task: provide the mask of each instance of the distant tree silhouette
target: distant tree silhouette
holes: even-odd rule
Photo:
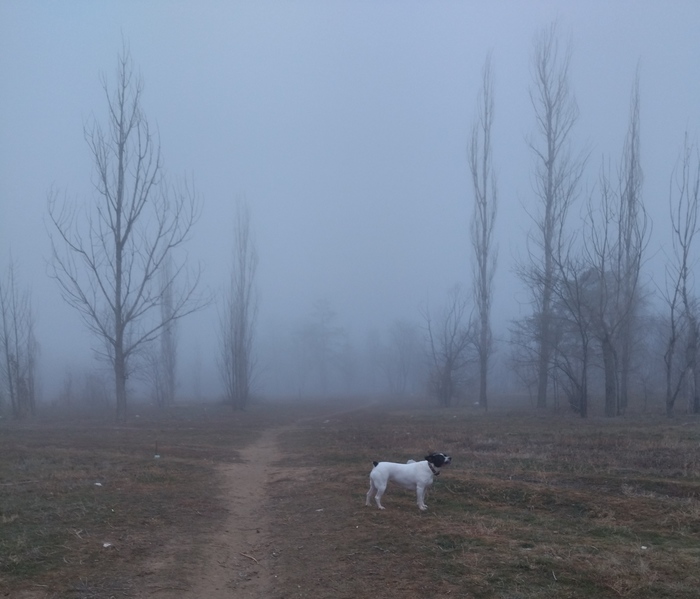
[[[220,316],[221,332],[221,353],[219,368],[224,384],[226,399],[234,409],[245,409],[249,402],[255,365],[253,349],[258,305],[255,287],[258,257],[250,228],[250,212],[247,203],[238,202],[234,227],[234,246],[229,289],[225,296],[223,311]]]
[[[11,411],[14,418],[21,419],[34,414],[36,405],[36,370],[39,347],[34,334],[35,321],[30,292],[26,290],[22,291],[19,286],[16,265],[11,259],[6,272],[0,279],[0,408],[3,396],[9,399]]]
[[[537,208],[530,214],[535,227],[528,237],[528,251],[526,259],[518,265],[518,273],[529,289],[534,313],[527,327],[519,327],[518,335],[530,330],[529,342],[533,347],[537,382],[536,401],[537,408],[545,408],[554,348],[554,322],[553,305],[556,268],[554,257],[556,240],[566,220],[569,208],[577,196],[579,183],[585,163],[585,157],[573,157],[570,148],[570,135],[579,115],[578,107],[569,85],[570,45],[562,48],[559,41],[557,24],[553,23],[538,34],[535,39],[532,66],[533,85],[530,91],[530,98],[535,114],[537,136],[529,139],[528,143],[535,162],[533,181],[534,191],[538,201]]]
[[[667,262],[665,298],[668,308],[667,338],[664,359],[666,383],[665,403],[667,415],[672,417],[676,400],[685,385],[689,382],[691,390],[691,410],[695,413],[700,412],[700,402],[698,384],[698,336],[697,299],[693,293],[692,258],[692,249],[698,229],[698,213],[700,194],[700,158],[697,145],[689,142],[686,134],[680,160],[671,177],[669,200],[673,253]],[[678,351],[678,343],[686,340],[686,352]]]
[[[488,395],[487,390],[489,366],[489,359],[493,351],[491,325],[490,320],[494,277],[497,258],[497,250],[494,246],[493,233],[497,207],[497,184],[492,162],[491,134],[494,108],[491,57],[489,54],[485,62],[482,73],[482,89],[479,95],[476,119],[473,126],[469,151],[469,164],[472,177],[474,196],[474,202],[471,226],[471,240],[474,251],[473,277],[474,283],[474,293],[478,322],[478,333],[475,338],[479,365],[479,404],[484,410],[488,410]]]

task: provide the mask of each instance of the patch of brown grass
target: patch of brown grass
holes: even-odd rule
[[[280,531],[275,572],[280,597],[360,597],[380,593],[386,598],[411,596],[528,598],[696,597],[700,580],[695,568],[700,555],[700,434],[696,421],[674,422],[634,419],[580,421],[566,416],[393,409],[376,408],[309,423],[286,436],[284,467],[305,467],[310,474],[302,480],[287,478],[271,487],[270,507]],[[445,450],[453,455],[453,464],[445,469],[428,498],[429,512],[419,513],[412,494],[392,486],[384,498],[385,512],[363,505],[371,459],[418,460],[429,450]]]
[[[2,424],[0,432],[0,586],[10,597],[150,597],[185,591],[198,568],[198,552],[225,518],[215,465],[240,459],[238,452],[265,428],[297,421],[280,436],[284,458],[275,467],[275,479],[269,484],[266,508],[272,520],[271,571],[275,598],[440,597],[520,599],[549,598],[696,598],[700,552],[700,423],[693,419],[669,421],[640,418],[580,420],[562,415],[427,409],[393,405],[342,411],[338,406],[304,404],[256,408],[241,415],[217,407],[180,408],[164,414],[144,412],[124,426],[114,426],[109,418],[41,420],[26,424]],[[385,511],[363,506],[372,460],[420,459],[430,450],[447,451],[454,457],[427,497],[428,512],[420,513],[412,494],[392,486],[384,499]],[[157,441],[160,459],[153,458]]]
[[[225,517],[219,500],[215,464],[239,459],[237,450],[251,442],[262,429],[279,421],[281,415],[259,409],[240,414],[218,406],[198,407],[135,413],[125,426],[115,426],[109,417],[69,418],[62,414],[46,413],[36,421],[25,423],[4,423],[0,433],[0,587],[19,597],[21,593],[40,592],[42,597],[137,597],[147,589],[187,587],[187,571],[183,564],[192,564],[207,534]]]

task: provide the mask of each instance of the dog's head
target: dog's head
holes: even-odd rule
[[[426,456],[423,458],[430,463],[436,468],[440,468],[451,463],[451,456],[444,453],[436,452]]]

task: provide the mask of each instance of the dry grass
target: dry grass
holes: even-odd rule
[[[142,414],[122,427],[114,427],[108,418],[81,421],[49,419],[24,425],[3,424],[0,437],[0,596],[37,598],[158,597],[162,590],[186,589],[197,566],[197,553],[225,517],[213,471],[217,464],[238,459],[238,452],[267,427],[298,421],[281,436],[284,459],[275,467],[278,474],[268,488],[267,509],[273,524],[272,574],[274,598],[439,597],[522,599],[545,598],[695,598],[700,582],[700,421],[639,418],[581,421],[572,417],[521,413],[495,413],[382,406],[342,412],[337,406],[298,405],[233,414],[218,408],[181,408],[166,415]],[[429,512],[420,513],[410,492],[391,487],[384,499],[385,511],[363,506],[371,460],[420,458],[429,450],[448,451],[454,458],[427,498]],[[156,439],[161,459],[154,459]],[[309,417],[335,412],[335,416]]]
[[[171,409],[167,414],[147,412],[132,416],[127,426],[114,426],[111,414],[80,419],[45,412],[38,421],[23,424],[5,423],[0,430],[0,589],[10,589],[10,596],[90,598],[149,596],[141,591],[186,586],[187,570],[181,565],[191,563],[204,539],[225,517],[217,498],[217,478],[213,475],[215,464],[238,459],[237,449],[250,443],[263,429],[280,421],[282,414],[259,411],[238,415],[221,407]],[[155,458],[156,444],[161,458]]]
[[[700,558],[700,433],[697,420],[667,422],[641,419],[579,421],[573,418],[514,413],[486,415],[474,412],[418,410],[404,411],[380,409],[356,412],[298,429],[286,437],[287,465],[309,473],[301,480],[291,477],[272,487],[271,500],[281,534],[277,572],[280,597],[355,597],[375,595],[379,587],[383,597],[417,596],[498,598],[629,597],[696,597],[700,579],[696,566]],[[428,449],[451,452],[454,464],[442,474],[428,500],[429,512],[420,514],[410,493],[392,487],[383,501],[386,511],[363,507],[371,459],[420,459]]]

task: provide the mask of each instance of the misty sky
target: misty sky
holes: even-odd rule
[[[67,368],[91,360],[90,339],[77,315],[61,301],[57,285],[46,276],[50,251],[45,216],[48,190],[82,201],[92,197],[92,165],[82,128],[93,117],[104,122],[106,108],[100,77],[113,84],[117,56],[125,39],[145,85],[143,104],[149,121],[158,126],[165,168],[171,177],[192,177],[204,209],[188,249],[189,259],[204,266],[206,287],[216,295],[226,284],[231,254],[235,199],[248,200],[259,256],[260,330],[266,344],[280,343],[310,312],[315,301],[328,300],[359,345],[370,328],[382,329],[398,318],[420,321],[420,308],[441,303],[452,284],[471,284],[469,225],[473,195],[465,156],[485,56],[492,51],[495,86],[494,161],[498,176],[499,204],[496,229],[500,249],[492,326],[503,335],[510,319],[528,313],[527,295],[511,270],[531,225],[525,208],[532,202],[532,157],[525,140],[535,129],[528,93],[534,34],[558,18],[562,39],[572,41],[571,82],[580,110],[573,146],[592,152],[584,184],[592,189],[602,157],[618,162],[628,122],[630,93],[636,67],[640,68],[643,197],[654,224],[647,278],[659,271],[668,227],[668,182],[686,130],[695,138],[700,124],[700,3],[696,1],[503,1],[460,2],[364,1],[280,2],[62,1],[0,0],[0,266],[4,270],[12,252],[23,283],[32,287],[45,388]],[[180,327],[182,361],[201,351],[205,376],[216,379],[217,313],[215,304]]]

